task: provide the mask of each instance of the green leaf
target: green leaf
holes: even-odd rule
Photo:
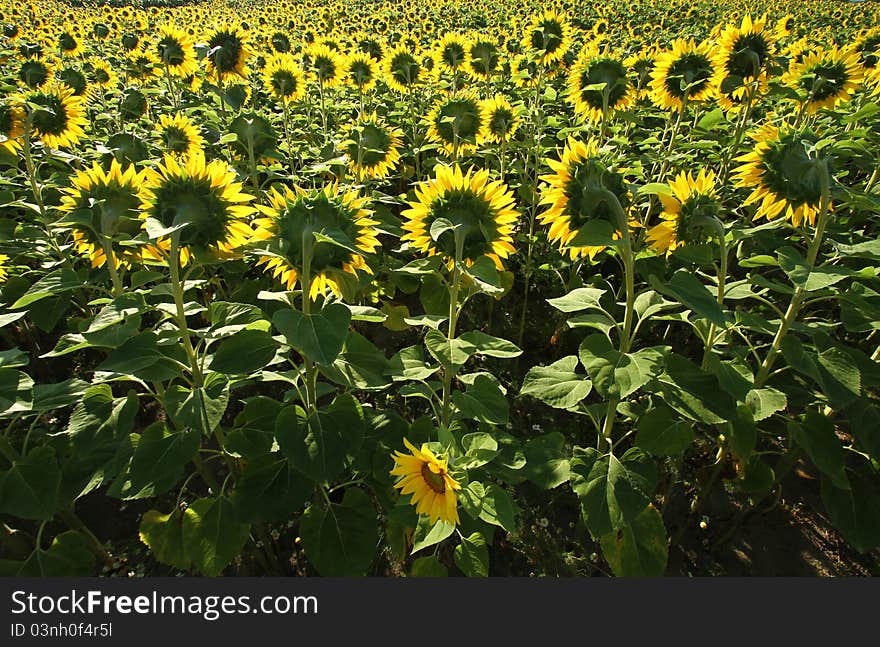
[[[448,577],[448,568],[440,562],[435,556],[431,555],[418,558],[412,564],[409,575],[411,577]]]
[[[756,421],[760,421],[765,419],[777,412],[785,409],[787,405],[787,398],[785,393],[769,387],[757,389],[752,389],[747,393],[745,403],[750,409]]]
[[[505,395],[495,380],[482,373],[476,377],[472,385],[468,386],[466,392],[452,391],[452,401],[458,410],[457,417],[476,420],[489,424],[503,425],[507,423],[509,415],[509,405]]]
[[[850,422],[850,432],[856,439],[860,448],[868,454],[874,462],[880,463],[880,408],[868,402],[864,399],[860,399],[846,408],[846,414]]]
[[[313,492],[314,484],[308,480],[291,466],[288,461],[274,454],[265,456],[249,461],[238,477],[232,499],[238,509],[241,520],[255,523],[287,520],[301,510]]]
[[[848,543],[861,553],[865,553],[880,545],[880,489],[877,485],[876,476],[854,473],[849,476],[850,490],[836,488],[830,479],[823,476],[821,484],[821,497],[832,523],[841,533]]]
[[[585,397],[590,393],[592,386],[590,380],[574,372],[578,364],[578,358],[572,355],[563,358],[548,366],[536,366],[531,368],[523,379],[520,395],[530,395],[553,407],[561,409],[572,409]]]
[[[319,365],[328,366],[334,361],[341,351],[346,338],[351,317],[351,311],[342,303],[331,303],[316,314],[305,315],[293,309],[285,309],[277,311],[271,320],[276,328],[284,334],[291,346]]]
[[[231,375],[246,375],[263,368],[274,358],[279,345],[268,333],[258,330],[245,329],[233,335],[220,343],[210,363],[211,370]]]
[[[172,431],[167,428],[164,422],[159,421],[151,425],[140,434],[131,434],[131,455],[107,492],[110,496],[125,499],[144,498],[159,495],[169,490],[182,478],[184,465],[193,459],[200,445],[200,438],[198,432],[190,430]]]
[[[440,366],[431,366],[424,361],[424,355],[421,346],[410,346],[401,350],[389,360],[386,372],[394,381],[421,381],[427,379],[439,370]]]
[[[175,508],[170,514],[162,514],[159,510],[152,509],[143,514],[139,527],[139,538],[151,551],[156,560],[181,570],[188,570],[191,566],[191,559],[187,556],[183,533],[184,513],[179,508]]]
[[[54,384],[37,384],[33,390],[34,399],[32,409],[36,412],[44,412],[63,407],[69,406],[77,403],[90,387],[89,383],[77,378],[72,378],[60,383]]]
[[[572,488],[580,499],[582,512],[586,525],[593,537],[597,538],[630,525],[650,504],[657,479],[656,467],[651,459],[639,449],[634,447],[625,452],[619,459],[612,454],[601,454],[592,448],[581,450],[577,449],[570,463]]]
[[[357,332],[351,332],[348,336],[341,352],[330,367],[322,369],[322,373],[329,379],[335,382],[355,389],[366,390],[382,390],[392,383],[386,376],[388,365],[388,360],[382,351],[371,342]]]
[[[0,351],[0,369],[7,369],[25,367],[29,363],[30,359],[29,353],[17,348],[13,348],[5,351]]]
[[[697,315],[725,329],[729,322],[727,315],[712,293],[692,272],[683,269],[675,272],[667,283],[664,283],[652,274],[650,280],[652,287],[659,292],[676,299]]]
[[[560,432],[553,432],[531,439],[523,446],[523,453],[526,459],[526,464],[523,471],[526,477],[541,488],[547,490],[555,488],[569,480],[570,476],[570,465],[564,437]]]
[[[718,424],[736,417],[736,406],[729,394],[721,387],[717,378],[713,375],[702,370],[684,357],[671,353],[666,358],[666,369],[663,375],[651,381],[646,388],[651,392],[660,394],[668,405],[689,419],[712,424]]]
[[[512,343],[504,339],[489,335],[480,331],[468,331],[459,336],[460,339],[472,345],[476,354],[500,358],[511,358],[516,357],[522,354],[522,350]]]
[[[589,287],[584,287],[573,290],[564,296],[547,300],[548,303],[558,310],[568,313],[591,309],[601,308],[600,300],[606,291],[601,289]]]
[[[810,268],[804,258],[794,248],[786,246],[776,250],[780,265],[794,285],[808,291],[814,291],[826,288],[854,275],[853,271],[847,268],[828,265]]]
[[[616,576],[621,577],[657,577],[664,574],[668,556],[668,540],[665,526],[662,517],[653,505],[649,505],[646,509],[636,516],[632,523],[601,537],[600,542],[603,555]]]
[[[505,291],[503,276],[497,269],[493,260],[486,256],[481,256],[473,263],[468,267],[463,269],[463,275],[473,280],[473,286],[479,291],[491,295],[497,296],[503,294]]]
[[[149,308],[140,293],[127,293],[116,298],[104,306],[101,310],[93,319],[84,333],[94,334],[133,318]]]
[[[738,459],[740,463],[746,464],[750,461],[758,440],[758,430],[751,409],[746,406],[737,406],[737,416],[730,423],[727,429],[727,444],[734,457]]]
[[[515,532],[516,528],[515,518],[516,514],[516,507],[510,494],[500,486],[491,483],[485,486],[485,492],[480,505],[479,518],[486,522],[503,528],[509,532]]]
[[[414,554],[425,548],[432,546],[442,541],[451,536],[455,529],[455,525],[439,518],[435,523],[431,524],[427,515],[420,515],[413,536],[413,546],[410,554]]]
[[[489,463],[498,453],[498,443],[489,433],[483,432],[475,432],[462,436],[461,443],[465,453],[461,459],[457,461],[456,466],[463,469],[472,469]]]
[[[115,373],[126,376],[131,375],[146,381],[163,381],[171,379],[180,374],[180,370],[169,357],[162,353],[158,345],[159,339],[157,335],[150,330],[133,337],[112,351],[102,363],[98,366],[97,370],[110,373]]]
[[[378,525],[375,510],[369,497],[360,489],[352,487],[347,489],[341,503],[321,504],[312,504],[303,514],[300,525],[300,533],[304,550],[309,560],[321,575],[331,577],[364,575],[372,562],[378,537]]]
[[[455,374],[476,351],[473,345],[464,339],[458,338],[450,340],[441,331],[432,329],[427,332],[425,338],[425,344],[431,355],[447,369]]]
[[[276,421],[275,432],[281,450],[295,468],[316,482],[326,483],[334,479],[356,455],[362,444],[365,426],[362,409],[357,401],[349,394],[341,394],[335,398],[329,407],[309,415],[299,406],[287,407],[280,412]]]
[[[680,419],[679,415],[672,409],[663,403],[648,410],[638,421],[636,428],[637,432],[635,441],[637,446],[649,453],[656,456],[675,456],[681,454],[688,448],[695,438],[693,423]]]
[[[601,334],[593,334],[584,339],[579,350],[580,359],[592,379],[593,384],[597,391],[605,397],[618,397],[622,399],[633,393],[662,371],[664,351],[663,347],[646,348],[630,354],[622,353],[613,348],[608,338]]]
[[[454,551],[454,560],[457,567],[468,577],[488,577],[489,571],[489,551],[484,537],[477,531],[466,537],[462,537],[461,541]]]
[[[29,411],[33,405],[33,390],[34,382],[26,373],[13,369],[0,369],[0,416],[4,417],[18,413]]]
[[[17,575],[23,577],[70,577],[94,575],[95,557],[89,547],[88,539],[81,533],[73,530],[69,530],[54,537],[49,548],[45,550],[38,546],[22,566]]]
[[[56,295],[81,287],[85,284],[74,271],[67,269],[60,269],[47,274],[31,286],[26,293],[9,307],[13,310],[26,307],[44,298]]]
[[[857,399],[861,390],[861,376],[855,360],[847,353],[833,346],[819,353],[806,350],[800,340],[793,335],[787,335],[781,342],[782,353],[790,365],[798,372],[813,379],[830,402],[834,403],[836,407],[844,407]]]
[[[836,489],[848,490],[850,486],[846,471],[845,451],[835,432],[834,425],[825,415],[811,409],[806,412],[805,418],[802,424],[792,421],[788,423],[788,431],[793,439],[807,454],[816,466],[831,482]]]
[[[220,575],[241,551],[249,536],[250,525],[241,521],[235,506],[226,496],[209,498],[201,498],[192,502],[184,512],[182,531],[186,554],[196,568],[205,575],[212,577]]]
[[[590,218],[579,227],[576,234],[567,244],[573,247],[588,246],[597,247],[612,246],[620,244],[619,240],[615,239],[615,227],[611,222],[602,218]]]
[[[207,376],[203,387],[195,387],[191,390],[181,385],[174,385],[166,391],[164,401],[167,413],[178,426],[196,430],[205,436],[210,436],[220,423],[227,408],[229,397],[229,387],[228,378],[221,373],[212,373]]]
[[[6,513],[22,519],[45,520],[51,519],[55,515],[62,474],[56,460],[55,451],[46,445],[33,448],[25,457],[16,459],[8,470],[0,471],[0,513]]]
[[[265,396],[255,396],[247,401],[242,411],[235,417],[233,429],[227,433],[224,450],[232,454],[250,459],[254,459],[269,453],[273,445],[276,420],[283,406],[280,402]]]

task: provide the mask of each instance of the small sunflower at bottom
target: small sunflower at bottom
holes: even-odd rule
[[[401,490],[401,495],[412,495],[411,504],[415,506],[417,514],[429,516],[429,523],[433,524],[440,520],[457,526],[460,521],[457,508],[457,498],[456,491],[461,489],[459,482],[451,476],[447,459],[438,457],[425,444],[419,450],[405,438],[404,443],[410,454],[398,451],[391,455],[396,464],[389,474],[399,477],[394,487]]]

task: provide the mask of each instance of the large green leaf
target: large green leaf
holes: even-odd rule
[[[31,410],[33,403],[33,392],[34,382],[26,373],[13,369],[5,368],[0,370],[0,416],[5,417]]]
[[[614,348],[608,338],[602,334],[594,334],[586,337],[580,346],[579,355],[581,362],[585,367],[592,380],[593,385],[599,393],[605,397],[614,397],[625,398],[647,383],[651,379],[662,372],[663,365],[664,347],[645,348],[633,353],[622,353]]]
[[[53,384],[38,384],[34,386],[33,393],[34,397],[32,409],[35,412],[44,412],[72,405],[78,402],[90,387],[89,383],[77,378],[71,378],[62,382]]]
[[[600,304],[600,300],[605,293],[605,290],[589,287],[584,287],[573,290],[562,297],[547,299],[547,302],[555,308],[565,313],[575,312],[597,308],[601,308]]]
[[[603,555],[616,576],[621,577],[656,577],[664,574],[668,556],[668,540],[665,526],[662,517],[653,505],[649,506],[633,519],[632,523],[601,537],[600,542]]]
[[[45,445],[34,448],[25,456],[14,461],[8,470],[0,471],[0,512],[24,519],[47,520],[53,517],[56,511],[61,478],[61,473],[56,460],[55,451],[50,447]]]
[[[27,292],[9,307],[13,310],[26,307],[42,299],[69,291],[84,285],[83,281],[74,271],[67,269],[59,269],[45,275],[30,287]]]
[[[231,336],[220,343],[211,361],[210,368],[214,371],[231,375],[247,375],[268,365],[274,357],[279,345],[269,333],[259,330],[245,329]]]
[[[327,305],[318,313],[306,315],[296,310],[290,309],[279,310],[273,316],[272,321],[276,328],[283,333],[292,347],[317,364],[324,366],[330,366],[341,351],[346,338],[351,317],[351,310],[340,302]]]
[[[577,450],[570,463],[572,488],[580,499],[582,513],[587,526],[592,535],[597,538],[630,525],[648,506],[656,486],[657,474],[653,461],[639,449],[634,447],[625,452],[619,459],[612,454],[601,454],[593,448]]]
[[[180,369],[169,356],[160,349],[158,336],[153,331],[146,331],[130,339],[120,346],[114,349],[98,367],[98,371],[134,376],[146,381],[166,381],[180,374]]]
[[[169,416],[176,425],[199,431],[202,435],[210,436],[220,423],[227,408],[229,397],[229,387],[228,378],[221,373],[211,373],[206,378],[203,386],[189,389],[181,385],[174,385],[166,390],[164,401],[166,410]]]
[[[187,555],[183,532],[184,514],[179,508],[175,508],[170,514],[164,514],[154,509],[149,510],[143,515],[139,528],[139,537],[142,542],[149,547],[156,560],[182,570],[188,570],[191,565],[191,560]]]
[[[460,492],[461,502],[469,514],[486,522],[503,528],[509,532],[516,532],[516,506],[510,494],[503,488],[493,483],[486,485],[474,481]]]
[[[462,338],[457,338],[450,340],[441,331],[432,329],[427,332],[425,338],[425,344],[432,356],[447,369],[455,373],[461,368],[471,355],[475,354],[476,350],[473,344]]]
[[[849,543],[860,552],[864,553],[880,545],[880,488],[875,474],[866,474],[850,473],[849,478],[850,489],[836,488],[830,479],[823,476],[821,486],[821,496],[831,521]]]
[[[494,379],[485,375],[478,375],[464,393],[457,391],[452,392],[452,400],[458,411],[456,416],[466,419],[472,419],[489,424],[502,425],[507,423],[509,414],[509,405],[506,397],[497,383]]]
[[[428,516],[424,515],[419,515],[412,539],[413,543],[411,553],[414,554],[424,549],[435,545],[446,539],[452,535],[455,529],[455,525],[442,519],[438,519],[435,523],[431,523]]]
[[[409,577],[448,577],[448,570],[446,566],[438,560],[438,558],[432,555],[428,555],[414,560],[410,569]]]
[[[500,358],[511,358],[516,357],[522,354],[522,350],[512,343],[502,338],[495,337],[479,331],[468,331],[459,336],[460,339],[472,345],[476,354]]]
[[[479,532],[475,532],[466,537],[462,537],[461,541],[454,551],[454,560],[457,567],[466,575],[470,577],[487,577],[489,573],[489,553],[486,541]]]
[[[219,576],[241,551],[249,536],[250,525],[241,521],[235,506],[226,496],[211,498],[202,498],[194,501],[185,509],[182,531],[186,554],[196,568],[206,576]]]
[[[341,394],[334,399],[330,406],[309,415],[299,406],[288,407],[282,410],[276,421],[275,432],[281,450],[295,468],[316,482],[325,483],[335,478],[356,455],[363,441],[365,427],[362,409],[357,401],[349,394]]]
[[[683,419],[671,408],[662,403],[648,410],[638,421],[636,428],[637,432],[635,441],[638,447],[655,456],[674,456],[682,453],[688,448],[695,438],[692,422]]]
[[[367,339],[356,332],[351,332],[348,336],[340,353],[331,366],[322,368],[322,373],[333,381],[351,388],[365,390],[380,390],[389,386],[391,382],[386,375],[388,367],[388,360],[383,352]]]
[[[669,353],[664,360],[666,365],[664,374],[650,381],[645,389],[661,395],[665,403],[689,419],[712,424],[718,424],[736,417],[736,404],[728,393],[721,386],[715,375],[703,371],[687,359],[674,353]]]
[[[50,546],[45,550],[38,546],[21,567],[17,575],[23,577],[70,577],[94,575],[95,557],[89,547],[88,541],[82,533],[72,530],[61,533],[54,537]]]
[[[523,379],[520,395],[530,395],[553,407],[561,409],[569,409],[575,407],[582,399],[588,395],[592,387],[592,383],[585,376],[574,373],[578,363],[578,358],[572,355],[563,358],[548,366],[536,366],[531,368]]]
[[[320,504],[315,502],[304,512],[300,525],[300,533],[306,556],[319,573],[324,576],[355,576],[364,575],[374,558],[378,536],[378,526],[376,514],[373,504],[365,492],[353,487],[347,489],[341,503]]]
[[[438,371],[440,367],[427,364],[424,359],[424,355],[421,346],[410,346],[401,350],[390,359],[385,373],[395,381],[425,380]]]
[[[850,488],[846,472],[846,460],[843,446],[835,433],[834,424],[824,415],[812,409],[807,411],[803,423],[788,422],[788,430],[795,442],[803,449],[818,468],[831,482],[836,489],[846,490]]]
[[[726,327],[729,322],[727,315],[717,300],[716,296],[689,270],[682,269],[675,272],[666,284],[653,275],[651,277],[651,283],[655,290],[675,299],[684,305],[697,315],[721,327]]]
[[[280,402],[265,396],[256,396],[247,400],[243,409],[235,418],[233,429],[227,433],[224,448],[227,452],[251,459],[263,456],[269,453],[273,445],[276,420],[283,406]]]
[[[314,490],[314,484],[293,468],[287,460],[277,454],[273,454],[250,461],[238,477],[232,499],[239,511],[242,521],[256,522],[278,521],[288,519],[301,510]]]
[[[570,476],[569,460],[564,437],[560,432],[553,432],[531,439],[523,446],[523,453],[526,459],[526,464],[523,472],[528,479],[540,487],[547,490],[554,488],[569,480]]]

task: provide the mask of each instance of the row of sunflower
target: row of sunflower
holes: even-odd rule
[[[776,495],[795,466],[814,471],[828,516],[859,552],[879,545],[878,459],[877,247],[880,39],[873,7],[771,1],[761,16],[744,15],[740,3],[606,3],[586,11],[564,0],[547,9],[499,6],[491,22],[477,2],[409,7],[348,2],[202,4],[172,8],[78,7],[2,1],[0,164],[2,332],[10,350],[0,352],[0,417],[10,421],[0,443],[0,514],[35,538],[3,562],[11,574],[88,573],[114,550],[76,515],[78,500],[149,501],[137,531],[156,563],[202,573],[440,574],[497,572],[504,545],[544,541],[574,548],[576,573],[661,574],[682,537],[707,526],[709,496],[722,479],[728,495],[753,508]],[[557,560],[528,568],[559,574]]]

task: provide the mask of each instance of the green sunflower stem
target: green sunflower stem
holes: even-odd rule
[[[182,338],[184,349],[188,359],[193,380],[194,386],[199,389],[204,383],[204,376],[200,367],[196,353],[191,340],[185,313],[184,300],[184,287],[180,279],[179,254],[179,232],[172,233],[169,258],[170,278],[175,307],[175,319]]]
[[[635,298],[635,271],[631,237],[629,231],[628,218],[616,196],[607,190],[607,200],[614,213],[622,235],[621,253],[624,269],[625,291],[625,307],[624,320],[619,340],[619,351],[624,354],[629,352],[634,341],[633,326],[635,310],[634,306]],[[618,406],[621,400],[620,396],[613,396],[609,400],[602,429],[597,442],[597,449],[603,453],[611,450],[611,439]]]
[[[282,97],[283,119],[283,124],[285,136],[285,140],[287,144],[288,166],[289,164],[291,176],[295,175],[294,159],[293,152],[293,141],[291,137],[289,121],[289,109],[287,97]]]
[[[304,316],[309,317],[311,313],[311,266],[314,244],[314,237],[310,229],[306,227],[303,232],[302,237],[303,261],[302,274],[300,278],[302,291],[302,308]],[[310,413],[317,410],[317,386],[316,382],[317,374],[316,368],[312,360],[307,357],[303,356],[305,366],[306,408]]]
[[[681,102],[681,106],[676,117],[672,130],[669,142],[665,151],[659,173],[655,181],[662,182],[669,167],[669,160],[682,124],[687,107],[689,95],[685,94]]]
[[[112,249],[112,244],[108,237],[102,234],[100,238],[105,257],[105,261],[110,276],[113,289],[113,297],[116,298],[123,294],[124,289],[119,271],[117,267],[116,257]]]
[[[456,247],[453,268],[452,283],[450,287],[449,323],[448,338],[450,342],[455,339],[457,322],[460,311],[458,302],[461,280],[461,272],[460,267],[463,257],[465,237],[457,228],[455,234],[455,243]],[[452,383],[455,373],[448,367],[444,372],[441,418],[441,425],[448,429],[451,422],[451,403]]]
[[[717,274],[718,284],[717,303],[722,306],[725,296],[726,282],[728,267],[728,252],[725,237],[722,229],[720,240],[720,267]],[[715,343],[717,340],[716,336],[718,331],[714,321],[710,326],[707,336],[701,365],[704,370],[707,368],[710,356]]]
[[[796,321],[807,295],[807,291],[802,286],[797,286],[787,309],[771,344],[770,348],[755,377],[755,388],[762,388],[769,378],[774,364],[780,352],[782,341],[791,327]],[[820,175],[821,189],[821,201],[820,212],[817,219],[815,233],[807,252],[806,263],[807,267],[810,271],[815,265],[829,216],[830,198],[830,179],[827,165],[823,165]]]
[[[721,177],[719,186],[725,187],[729,177],[730,169],[732,162],[741,143],[750,115],[756,89],[750,84],[745,88],[746,98],[742,113],[737,121],[733,139],[723,161]]]

